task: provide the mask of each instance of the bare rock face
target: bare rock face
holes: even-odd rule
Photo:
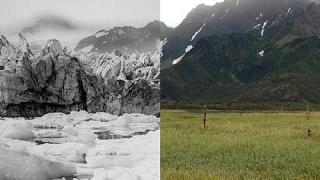
[[[118,115],[125,113],[136,113],[155,114],[159,113],[159,102],[160,98],[159,93],[159,87],[154,85],[152,81],[145,80],[141,79],[137,81],[126,83],[123,79],[111,76],[109,85],[103,77],[87,71],[76,57],[67,54],[62,48],[60,42],[54,39],[49,40],[45,47],[38,53],[31,52],[27,43],[24,37],[20,35],[22,42],[17,51],[13,51],[14,56],[7,57],[0,55],[0,61],[3,67],[0,71],[0,116],[40,116],[46,113],[53,112],[62,112],[67,113],[71,111],[81,110],[85,110],[89,112],[106,112]],[[0,49],[7,48],[9,43],[4,41],[0,38]],[[118,71],[118,75],[124,70],[122,65]]]

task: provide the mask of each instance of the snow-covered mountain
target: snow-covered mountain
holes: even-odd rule
[[[116,27],[112,29],[107,29],[101,30],[92,35],[81,40],[77,45],[75,49],[77,51],[105,53],[107,52],[110,53],[118,49],[129,53],[137,51],[140,52],[150,52],[152,53],[158,50],[160,39],[167,36],[171,30],[163,23],[159,21],[154,21],[141,28],[137,28],[130,26],[120,27]]]
[[[167,42],[163,48],[163,56],[162,61],[170,61],[170,64],[175,64],[181,60],[184,55],[202,38],[214,35],[220,35],[239,32],[246,32],[255,31],[260,34],[262,39],[268,29],[294,18],[298,16],[305,11],[305,8],[311,3],[306,0],[225,0],[224,2],[218,3],[212,6],[209,6],[202,4],[193,9],[186,17],[179,26],[175,28],[173,32],[168,36]]]

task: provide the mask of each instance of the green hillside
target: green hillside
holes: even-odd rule
[[[192,100],[212,102],[216,101],[223,102],[254,103],[283,102],[301,102],[320,103],[320,35],[320,6],[312,4],[308,7],[305,13],[294,19],[273,27],[268,30],[262,38],[259,31],[253,31],[245,33],[234,33],[217,36],[211,36],[200,40],[191,51],[187,53],[181,62],[176,65],[161,71],[162,99],[181,100],[185,101]]]

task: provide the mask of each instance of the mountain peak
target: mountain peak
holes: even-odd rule
[[[49,52],[58,53],[62,54],[64,52],[62,47],[59,41],[58,40],[53,38],[53,39],[48,40],[44,48],[45,50]]]
[[[19,42],[19,46],[18,46],[19,48],[23,53],[27,53],[31,52],[29,46],[29,45],[25,37],[20,33],[18,34]]]
[[[8,46],[10,43],[9,42],[4,35],[0,35],[0,47],[3,46]]]
[[[163,37],[167,37],[168,35],[172,30],[172,29],[167,26],[164,22],[158,20],[154,20],[153,22],[147,24],[144,28],[145,29],[146,29],[151,32],[151,33],[156,34],[162,39]]]
[[[146,25],[145,27],[149,27],[158,26],[162,27],[163,26],[167,27],[165,23],[161,21],[157,20],[155,20],[151,22]]]

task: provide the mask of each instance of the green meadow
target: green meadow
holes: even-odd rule
[[[161,179],[166,180],[178,180],[183,179],[187,180],[216,179],[320,179],[320,113],[311,112],[311,120],[306,119],[306,112],[261,112],[253,113],[223,112],[209,111],[207,115],[207,128],[202,128],[204,112],[198,111],[168,110],[161,110]],[[310,128],[311,136],[307,135]]]

